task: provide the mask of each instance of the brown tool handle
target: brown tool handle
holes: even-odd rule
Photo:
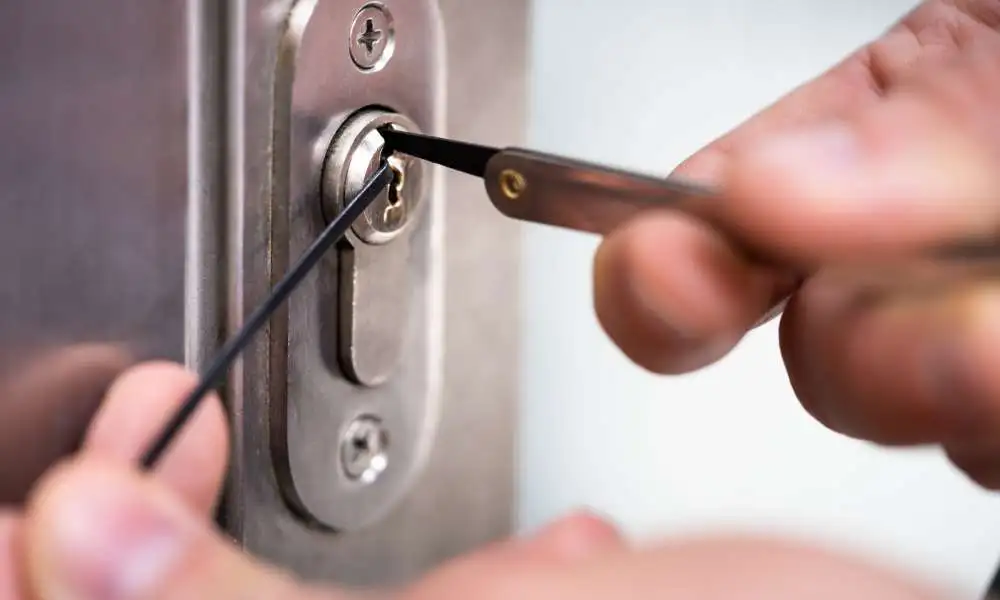
[[[642,211],[657,208],[666,208],[699,214],[718,196],[709,189],[672,179],[662,179],[521,149],[507,149],[496,154],[487,164],[485,179],[488,195],[497,209],[511,218],[591,233],[606,234]]]
[[[677,210],[704,221],[724,235],[747,260],[796,273],[810,273],[820,266],[802,261],[793,256],[774,256],[720,218],[721,195],[712,189],[673,178],[663,179],[522,149],[507,149],[497,153],[488,161],[484,177],[487,191],[492,203],[506,216],[519,220],[604,235],[644,210],[657,209]],[[898,268],[897,264],[914,261],[950,261],[967,264],[997,261],[1000,256],[1000,240],[992,235],[981,239],[960,240],[924,248],[901,249],[900,256],[884,257],[890,268],[879,273],[883,277],[909,277],[908,269]],[[869,257],[863,257],[864,265],[869,266]]]

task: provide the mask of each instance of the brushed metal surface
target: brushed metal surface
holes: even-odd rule
[[[333,579],[356,585],[403,582],[448,558],[511,533],[514,510],[514,427],[518,384],[516,350],[518,227],[497,214],[476,184],[448,175],[443,246],[445,263],[443,382],[438,432],[424,471],[410,494],[386,518],[369,528],[337,535],[306,526],[282,499],[273,467],[273,415],[268,402],[285,394],[282,363],[271,350],[288,332],[275,326],[250,349],[231,379],[228,392],[236,429],[235,458],[223,517],[230,533],[246,550],[310,578]],[[267,247],[268,237],[296,227],[296,212],[284,223],[270,201],[274,173],[269,158],[284,149],[271,145],[273,66],[288,56],[276,19],[291,4],[248,0],[235,3],[230,22],[229,53],[233,90],[228,103],[229,116],[228,247],[230,276],[227,284],[230,331],[266,292],[268,269],[279,269],[281,258],[254,250]],[[513,143],[521,141],[524,123],[527,3],[522,0],[503,2],[453,0],[440,3],[448,44],[447,129],[425,126],[421,115],[409,113],[427,131],[449,132],[461,137]],[[359,7],[332,0],[350,14]],[[404,101],[393,107],[406,111]]]
[[[271,128],[272,83],[267,76],[287,50],[274,20],[289,8],[283,0],[194,0],[167,3],[97,0],[84,3],[36,0],[0,5],[0,203],[0,419],[0,471],[2,500],[16,502],[41,470],[75,447],[107,384],[126,365],[145,358],[185,359],[198,368],[266,293],[276,257],[267,247],[271,233],[293,228],[302,214],[275,221],[267,187],[273,176]],[[235,457],[221,517],[231,536],[247,550],[309,577],[360,584],[405,581],[450,557],[510,533],[514,511],[514,430],[517,390],[518,226],[498,215],[482,195],[481,183],[448,173],[449,204],[444,207],[445,307],[442,406],[436,441],[414,492],[378,527],[337,536],[303,525],[281,496],[274,474],[268,399],[284,394],[282,379],[272,377],[271,344],[284,333],[273,328],[258,339],[234,371],[226,390],[235,429]],[[527,1],[444,0],[440,5],[449,45],[446,129],[457,137],[501,144],[521,142],[524,123]]]
[[[75,448],[109,381],[126,365],[145,358],[184,358],[185,233],[188,195],[186,5],[182,2],[135,2],[131,0],[93,0],[83,3],[57,0],[0,3],[0,207],[0,421],[0,502],[19,502],[28,487],[46,466]]]
[[[431,181],[422,199],[423,208],[398,240],[376,247],[362,242],[353,232],[318,265],[289,300],[287,316],[274,318],[270,351],[274,384],[269,401],[271,458],[285,499],[310,521],[343,532],[363,531],[378,523],[405,498],[421,469],[433,440],[440,405],[441,309],[440,186]],[[353,0],[299,1],[292,7],[285,36],[286,59],[279,61],[275,77],[274,148],[288,141],[287,156],[274,151],[269,200],[272,223],[287,219],[287,233],[279,230],[270,237],[272,277],[283,272],[288,258],[300,255],[326,226],[322,209],[322,173],[336,168],[350,123],[368,119],[357,110],[371,106],[386,106],[410,118],[420,130],[440,130],[444,78],[440,16],[430,0],[382,2],[383,10],[393,15],[395,35],[393,59],[380,70],[360,72],[349,54],[351,24],[358,7]],[[363,415],[377,416],[390,434],[392,459],[385,473],[372,485],[357,485],[337,467],[342,435],[353,420]],[[357,386],[343,374],[339,351],[345,331],[341,317],[349,309],[360,326],[354,344],[364,353],[387,333],[398,342],[388,355],[396,354],[389,376],[377,386]],[[345,545],[351,537],[330,537],[328,546]],[[354,114],[344,129],[342,115]],[[283,395],[277,384],[283,378],[287,382]],[[370,323],[385,314],[384,324]],[[345,295],[354,306],[343,306]],[[432,170],[430,180],[441,178]]]

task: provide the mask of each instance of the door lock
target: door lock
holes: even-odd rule
[[[363,528],[382,518],[407,492],[425,461],[433,437],[438,405],[434,336],[439,324],[428,313],[434,263],[430,236],[431,169],[415,158],[394,155],[386,159],[394,173],[393,180],[357,219],[338,246],[335,259],[319,266],[312,300],[291,315],[299,320],[289,344],[288,427],[284,432],[287,462],[278,462],[279,477],[286,500],[306,518],[340,531]],[[321,149],[316,155],[316,194],[322,218],[327,221],[338,215],[381,166],[385,142],[379,130],[388,126],[415,133],[421,129],[411,118],[385,108],[369,106],[332,119],[318,138]]]
[[[395,175],[393,184],[358,218],[340,250],[337,332],[337,361],[348,378],[358,385],[376,386],[385,382],[400,359],[410,308],[409,303],[401,301],[418,266],[411,259],[409,232],[419,219],[427,188],[422,161],[396,154],[387,160]],[[384,140],[378,129],[389,126],[416,133],[418,126],[406,116],[380,109],[366,109],[351,115],[331,127],[335,130],[323,167],[321,193],[324,217],[330,219],[342,210],[344,203],[356,195],[381,163]]]
[[[441,313],[439,173],[416,159],[390,156],[395,179],[354,223],[335,251],[328,253],[289,301],[286,320],[275,319],[271,337],[268,438],[274,473],[282,499],[302,523],[342,532],[371,528],[405,500],[426,464],[439,419]],[[290,15],[288,23],[304,28],[289,30],[297,52],[280,61],[274,82],[280,86],[272,97],[288,103],[276,105],[274,114],[290,118],[275,140],[271,230],[272,263],[279,266],[304,250],[380,167],[384,143],[380,128],[392,127],[411,132],[441,133],[441,32],[433,2],[372,2],[359,9],[352,2],[300,2],[303,13]],[[372,45],[374,68],[360,70],[343,44],[343,33],[358,28],[382,41]]]
[[[324,215],[329,221],[343,209],[344,202],[354,197],[379,166],[385,141],[378,129],[390,127],[409,132],[419,132],[417,125],[403,115],[381,109],[366,109],[349,116],[338,128],[325,159],[321,188]],[[394,183],[385,194],[370,206],[352,228],[355,236],[359,241],[372,245],[382,245],[399,237],[416,218],[427,190],[423,180],[423,162],[404,155],[394,155],[387,160],[395,175]]]
[[[358,580],[357,556],[367,556],[374,565],[396,550],[377,543],[393,512],[409,514],[436,436],[440,413],[443,279],[442,274],[442,180],[436,168],[394,157],[395,180],[356,222],[335,251],[327,252],[271,321],[262,345],[247,354],[233,409],[242,421],[236,461],[230,527],[245,547],[262,556],[295,562],[299,568],[346,580]],[[241,267],[248,297],[268,289],[314,241],[381,160],[381,126],[437,135],[443,134],[444,40],[437,0],[291,0],[270,32],[268,51],[253,56],[272,70],[246,93],[261,121],[245,140],[247,161],[268,161],[248,173],[240,234],[264,251],[243,250]]]

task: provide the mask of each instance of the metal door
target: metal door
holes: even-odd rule
[[[127,365],[150,358],[182,360],[197,369],[233,329],[322,221],[310,157],[331,141],[324,137],[345,111],[397,103],[424,129],[500,144],[519,143],[524,121],[527,1],[387,0],[376,4],[391,16],[397,59],[414,49],[428,58],[424,69],[379,69],[374,77],[351,60],[360,0],[189,0],[186,4],[98,0],[86,3],[37,0],[0,6],[0,131],[0,275],[0,479],[4,502],[17,502],[44,467],[73,449],[108,382]],[[359,385],[322,353],[344,329],[326,328],[313,315],[342,314],[342,297],[321,294],[323,280],[299,295],[239,364],[225,390],[236,440],[232,471],[219,521],[246,550],[310,578],[334,578],[349,584],[389,583],[407,579],[446,558],[509,533],[513,516],[513,446],[516,398],[517,227],[494,214],[474,182],[436,172],[425,221],[414,229],[414,245],[404,298],[410,325],[395,368],[380,385]],[[420,457],[387,495],[366,491],[384,509],[366,514],[345,510],[356,490],[335,486],[336,451],[345,426],[342,407],[386,405],[397,420],[424,415],[403,449]],[[326,429],[306,409],[339,420]],[[330,276],[344,269],[332,258]]]

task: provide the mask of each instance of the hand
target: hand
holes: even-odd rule
[[[911,268],[912,279],[899,286],[862,267],[917,248],[974,238],[995,239],[1000,226],[1000,41],[1000,3],[995,0],[929,0],[884,36],[700,152],[678,168],[678,174],[716,183],[727,195],[718,212],[719,221],[773,255],[802,264],[840,266],[815,269],[805,277],[748,263],[715,231],[683,215],[663,213],[637,220],[607,238],[595,258],[596,310],[607,332],[636,363],[660,374],[679,373],[699,368],[722,358],[778,300],[792,294],[781,321],[781,348],[793,389],[806,409],[826,426],[849,436],[889,445],[942,444],[952,461],[985,487],[1000,488],[1000,291],[996,263],[961,268],[923,265]]]
[[[173,364],[146,364],[130,370],[113,382],[104,400],[74,416],[72,428],[84,411],[88,417],[97,409],[74,463],[81,468],[60,467],[49,481],[57,482],[61,471],[95,474],[132,470],[141,453],[177,408],[194,382],[194,377]],[[203,404],[188,427],[180,435],[175,446],[168,451],[155,475],[155,485],[161,486],[190,517],[207,527],[225,471],[227,447],[227,427],[221,403],[214,397]],[[57,523],[50,521],[40,525],[30,507],[22,511],[7,505],[0,513],[0,600],[25,600],[29,598],[60,599],[78,597],[69,593],[32,584],[28,572],[38,566],[28,559],[36,535],[46,535],[55,530],[70,537],[86,533],[88,527],[98,522],[71,518]],[[81,383],[102,380],[103,373],[117,369],[127,359],[112,348],[82,347],[59,353],[59,359],[41,364],[61,367],[46,386],[40,377],[19,376],[21,382],[37,381],[38,385],[17,387],[37,391],[26,396],[43,406],[55,406],[64,411],[77,404],[67,397],[65,384],[72,380]],[[92,478],[77,497],[65,498],[71,503],[86,499],[89,492],[100,499],[107,490],[102,490],[100,479]],[[38,426],[40,419],[29,418],[25,426],[38,435],[46,434]],[[10,473],[8,469],[0,488],[10,490]],[[96,385],[83,385],[77,389],[88,395]],[[56,400],[39,395],[46,389],[56,395]],[[33,468],[38,458],[29,448],[28,454]],[[42,489],[35,500],[46,498],[49,494]],[[56,376],[79,373],[79,378]],[[15,472],[17,484],[21,483],[20,472]],[[137,476],[146,485],[154,485]]]
[[[747,597],[875,600],[919,600],[943,597],[932,591],[855,561],[800,546],[759,539],[721,539],[695,540],[644,548],[630,548],[612,526],[594,517],[579,515],[560,521],[529,537],[501,543],[455,561],[414,584],[398,590],[373,593],[308,585],[251,560],[213,531],[209,517],[224,470],[227,447],[225,421],[217,399],[203,406],[153,475],[141,475],[132,465],[196,380],[176,365],[143,365],[125,373],[111,389],[78,457],[52,470],[33,491],[24,514],[7,514],[0,523],[0,600],[182,600],[208,598],[215,600],[373,600],[602,600],[691,597],[707,600]]]

